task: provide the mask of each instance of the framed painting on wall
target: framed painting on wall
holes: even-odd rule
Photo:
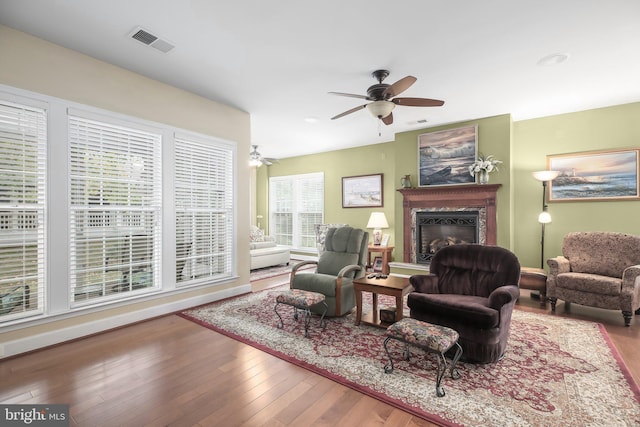
[[[453,185],[475,183],[475,177],[469,174],[468,167],[477,159],[477,124],[458,128],[422,134],[418,136],[418,164],[419,186]]]
[[[549,183],[549,201],[585,201],[608,200],[639,200],[639,158],[640,148],[630,149],[586,152],[547,156],[548,169],[560,172],[558,177]]]
[[[342,177],[342,208],[367,207],[383,207],[383,174],[373,174],[371,175],[366,175],[346,177]]]

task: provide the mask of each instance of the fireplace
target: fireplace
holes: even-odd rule
[[[496,215],[497,193],[502,184],[473,185],[461,185],[425,187],[398,190],[403,196],[403,262],[417,264],[428,264],[438,248],[445,245],[465,242],[492,245],[497,244],[497,220]]]
[[[415,209],[411,216],[415,215],[415,228],[413,228],[412,239],[415,245],[412,250],[415,254],[415,262],[419,264],[428,264],[438,250],[446,246],[467,243],[482,243],[480,236],[480,210],[474,208],[454,211],[446,209],[424,210]]]

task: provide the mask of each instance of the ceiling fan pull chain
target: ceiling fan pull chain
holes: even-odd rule
[[[382,119],[380,118],[378,118],[378,128],[379,138],[381,135],[381,125]]]

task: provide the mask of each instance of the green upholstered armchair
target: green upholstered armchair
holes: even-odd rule
[[[341,316],[351,311],[355,306],[355,296],[352,280],[364,276],[366,269],[368,238],[368,232],[351,227],[329,228],[325,240],[325,250],[317,261],[304,261],[294,266],[290,276],[290,288],[299,289],[325,294],[328,307],[326,316]],[[301,267],[310,264],[317,264],[315,272],[304,271],[298,272]]]

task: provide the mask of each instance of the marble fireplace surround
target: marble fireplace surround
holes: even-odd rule
[[[460,185],[424,187],[397,190],[403,195],[403,245],[404,263],[416,264],[415,237],[416,213],[422,211],[436,212],[473,211],[479,211],[479,243],[489,245],[497,245],[497,220],[496,216],[497,202],[497,192],[502,184],[488,184],[484,185],[473,184],[469,185]]]

